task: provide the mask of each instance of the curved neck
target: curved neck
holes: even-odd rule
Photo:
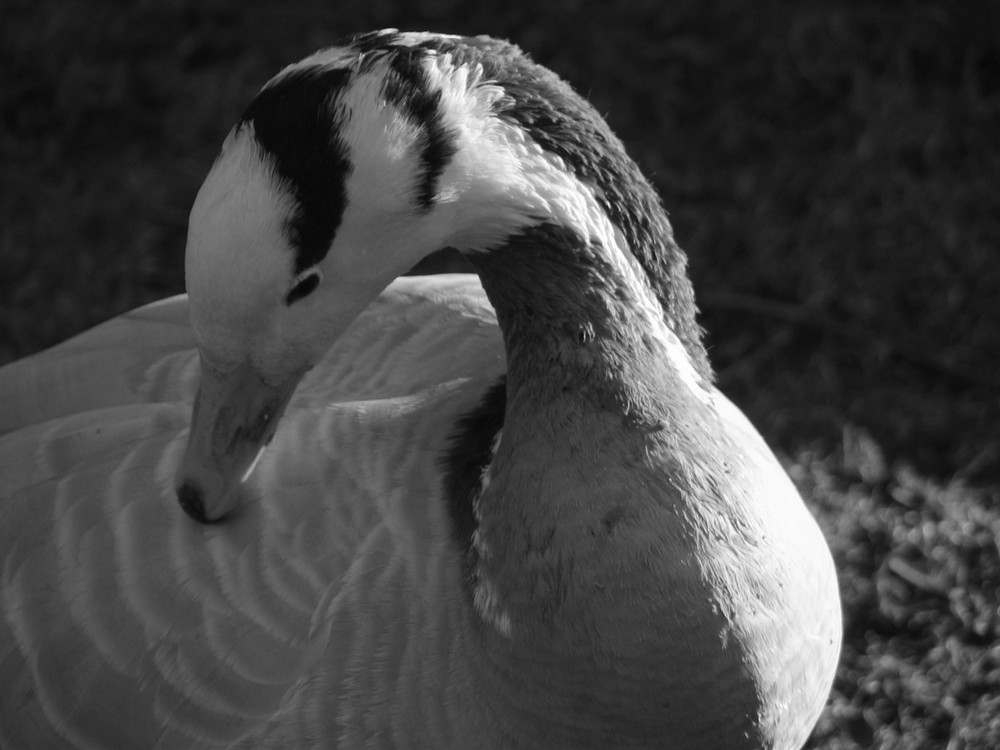
[[[545,224],[522,231],[500,249],[470,256],[495,311],[504,337],[508,370],[508,393],[513,397],[525,386],[541,389],[537,396],[575,393],[578,397],[596,399],[595,408],[602,412],[627,414],[631,419],[641,419],[644,410],[652,414],[661,410],[655,403],[681,388],[703,393],[710,384],[706,355],[693,319],[683,321],[684,331],[671,329],[678,316],[660,303],[660,290],[651,288],[647,272],[630,253],[588,242],[569,229]]]
[[[612,536],[620,521],[643,513],[645,472],[653,483],[663,470],[650,457],[660,452],[667,435],[686,431],[687,416],[706,407],[710,384],[702,378],[677,335],[666,326],[662,308],[628,258],[615,257],[616,248],[593,247],[561,227],[542,226],[524,232],[504,248],[472,259],[497,314],[507,351],[507,397],[503,431],[475,506],[476,526],[472,551],[481,613],[504,633],[515,620],[537,621],[548,605],[526,600],[520,612],[519,597],[533,598],[538,591],[524,592],[525,582],[549,578],[565,557],[600,570],[607,560],[590,559],[589,532]],[[599,553],[615,555],[614,544]]]
[[[474,507],[475,521],[469,572],[473,607],[481,626],[484,665],[515,665],[491,681],[517,702],[519,687],[536,685],[527,695],[546,695],[547,706],[520,706],[520,722],[541,724],[545,713],[566,717],[567,746],[607,746],[620,737],[665,731],[684,722],[711,727],[711,716],[688,717],[690,706],[664,714],[661,697],[684,694],[676,680],[690,680],[697,660],[712,652],[711,638],[724,626],[705,623],[719,616],[694,560],[700,541],[687,499],[699,495],[670,482],[662,466],[680,454],[702,462],[715,417],[708,389],[678,336],[666,327],[662,307],[628,259],[615,257],[616,248],[596,248],[551,225],[524,232],[505,248],[473,259],[503,331],[508,362],[506,410],[503,427]],[[689,611],[678,611],[668,592],[687,591],[694,599]],[[674,648],[680,632],[691,654]],[[713,668],[739,669],[735,651],[730,662]],[[678,466],[676,482],[686,482],[687,468]],[[739,695],[731,700],[751,704],[752,696]],[[580,685],[600,686],[583,696]],[[663,715],[661,727],[649,718]]]

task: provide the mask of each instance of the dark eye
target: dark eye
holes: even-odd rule
[[[295,302],[311,294],[318,286],[321,280],[321,273],[317,270],[313,270],[305,273],[294,283],[292,287],[286,295],[285,300],[286,305],[291,305]]]

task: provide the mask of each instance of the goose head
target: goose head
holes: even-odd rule
[[[178,497],[185,512],[201,522],[221,520],[237,508],[243,487],[301,378],[383,288],[433,251],[453,247],[474,260],[498,257],[534,228],[551,227],[585,239],[588,246],[622,249],[608,256],[624,278],[641,279],[639,296],[655,323],[675,331],[694,377],[707,376],[708,367],[694,318],[694,304],[681,255],[657,198],[598,114],[555,75],[527,59],[512,45],[483,38],[474,39],[388,30],[360,36],[285,68],[260,91],[230,133],[191,210],[186,257],[186,284],[203,367],[187,447],[177,480]]]

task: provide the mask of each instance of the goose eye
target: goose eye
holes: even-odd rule
[[[321,280],[321,275],[319,271],[312,271],[305,274],[298,279],[286,295],[285,300],[286,305],[291,305],[295,302],[311,294],[318,286]]]

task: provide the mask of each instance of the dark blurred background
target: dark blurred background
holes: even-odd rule
[[[720,0],[554,0],[361,2],[196,0],[114,1],[3,0],[0,9],[0,364],[38,351],[134,306],[182,291],[186,212],[226,133],[256,90],[281,67],[354,32],[387,26],[508,37],[595,102],[660,191],[690,265],[721,386],[748,414],[783,456],[827,534],[841,575],[845,612],[845,654],[831,703],[811,747],[992,748],[1000,743],[1000,371],[1000,2]]]

